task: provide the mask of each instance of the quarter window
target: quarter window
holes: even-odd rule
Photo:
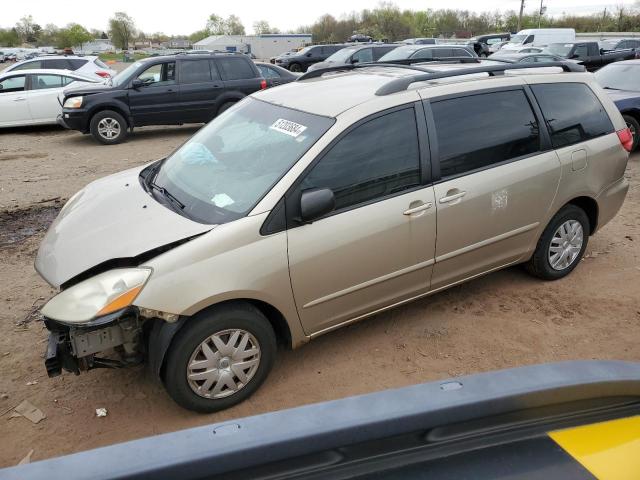
[[[221,58],[217,59],[217,65],[221,68],[222,74],[225,80],[251,79],[257,76],[251,67],[249,61],[239,57],[228,57],[226,58]]]
[[[558,83],[554,84],[539,84],[531,87],[544,116],[550,132],[553,147],[557,148],[581,142],[613,132],[614,128],[604,108],[596,96],[587,85],[579,83]]]
[[[415,115],[413,107],[381,116],[355,128],[340,139],[309,173],[302,183],[302,189],[317,188],[329,188],[334,192],[336,203],[336,211],[384,197],[420,185],[419,153]]]
[[[510,90],[469,96],[438,101],[432,104],[437,136],[441,174],[443,178],[461,174],[534,153],[539,150],[539,131],[538,124],[526,96],[522,90]]]
[[[185,84],[203,83],[211,81],[211,74],[208,60],[189,60],[191,61],[183,60],[180,64],[181,66],[180,75],[180,83]]]
[[[257,65],[257,66],[261,73],[264,78],[280,78],[280,75],[275,70],[263,65]]]

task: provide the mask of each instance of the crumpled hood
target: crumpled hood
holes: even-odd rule
[[[138,167],[94,181],[70,199],[50,227],[41,244],[35,262],[35,268],[46,281],[56,287],[95,266],[112,259],[135,257],[149,251],[210,230],[215,226],[197,223],[174,212],[154,200],[141,186],[138,176],[143,167]]]
[[[71,84],[68,88],[64,90],[64,96],[67,97],[98,93],[109,91],[115,89],[107,83],[99,82],[100,83],[82,84]]]

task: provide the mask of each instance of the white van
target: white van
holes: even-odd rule
[[[505,50],[518,50],[526,46],[545,46],[554,43],[566,43],[575,41],[575,30],[571,28],[549,28],[545,29],[527,29],[519,31],[516,35],[512,35],[510,41],[501,48]]]

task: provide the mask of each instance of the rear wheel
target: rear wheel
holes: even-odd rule
[[[107,145],[120,143],[126,139],[128,126],[122,115],[115,111],[107,110],[96,113],[92,118],[90,124],[90,130],[93,137],[99,142]]]
[[[633,142],[632,151],[636,149],[638,145],[639,140],[638,135],[640,132],[640,122],[633,117],[629,115],[622,115],[627,125],[631,132],[633,138]]]
[[[539,240],[535,251],[532,257],[526,265],[527,270],[533,275],[546,280],[557,280],[567,275],[576,267],[586,250],[590,228],[588,217],[582,209],[574,205],[565,205],[552,219],[547,226]]]
[[[243,401],[256,391],[266,378],[272,367],[276,354],[276,337],[268,320],[261,312],[250,304],[236,303],[221,306],[194,316],[176,335],[167,354],[164,381],[168,393],[178,404],[187,409],[200,412],[213,412],[227,408]]]

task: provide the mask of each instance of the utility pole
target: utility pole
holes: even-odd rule
[[[520,10],[518,20],[517,31],[521,31],[523,12],[525,4],[525,0],[521,0]]]
[[[546,11],[546,7],[543,6],[543,0],[541,0],[540,3],[539,15],[538,28],[542,27],[541,26],[541,18],[542,16],[545,12]]]

